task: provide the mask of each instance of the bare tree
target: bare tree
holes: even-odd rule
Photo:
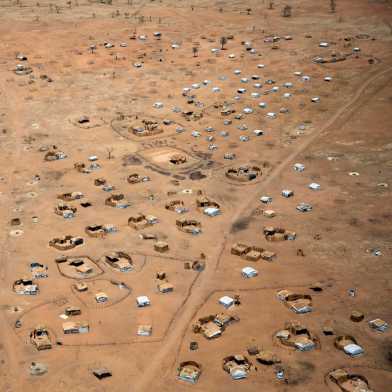
[[[331,13],[335,13],[336,11],[336,0],[330,0],[330,9]]]
[[[391,22],[388,20],[384,20],[384,22],[387,28],[389,29],[389,32],[392,36],[392,22]]]
[[[223,36],[220,38],[221,50],[225,50],[225,49],[224,45],[225,46],[227,42],[227,37]]]
[[[112,153],[114,149],[113,147],[107,147],[106,149],[107,151],[107,155],[108,153],[107,158],[109,160],[113,158],[113,157]]]
[[[197,57],[198,55],[198,50],[199,52],[198,47],[194,46],[193,48],[192,46],[193,57]]]
[[[288,5],[287,5],[283,8],[282,12],[282,16],[285,17],[291,17],[292,13],[292,7]]]

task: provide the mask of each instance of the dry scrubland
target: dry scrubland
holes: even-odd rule
[[[386,391],[392,380],[392,331],[382,327],[392,323],[391,297],[392,139],[390,134],[392,93],[392,1],[338,0],[215,1],[62,1],[0,0],[0,211],[2,223],[0,269],[0,390],[117,391]],[[98,369],[112,374],[100,380],[92,373]],[[232,306],[222,306],[223,296]]]

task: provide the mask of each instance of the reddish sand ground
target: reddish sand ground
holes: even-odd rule
[[[112,5],[88,0],[55,3],[0,0],[0,197],[2,222],[0,266],[0,390],[73,391],[343,391],[328,376],[334,368],[365,377],[372,392],[386,391],[392,380],[392,347],[391,328],[383,333],[369,329],[368,321],[379,318],[392,325],[391,293],[392,139],[390,135],[392,91],[392,5],[390,1],[338,0],[335,14],[330,12],[329,1],[275,1],[271,10],[268,1],[137,1],[113,0]],[[281,344],[274,335],[290,321],[302,322],[317,339],[317,349],[302,353]],[[192,328],[200,318],[224,311],[240,318],[215,339],[207,339]],[[40,291],[37,296],[16,295],[12,286],[17,279],[33,277],[29,266],[34,260],[48,267],[48,278],[35,279]],[[281,289],[312,296],[313,312],[297,315],[276,298]],[[246,356],[252,365],[246,379],[234,380],[223,369],[223,358],[238,354]],[[233,244],[240,242],[276,253],[274,261],[250,261],[231,253]],[[93,274],[85,276],[55,261],[60,256],[89,256]],[[85,198],[65,203],[78,209],[71,220],[54,213],[61,193],[81,191]],[[351,334],[366,353],[355,359],[334,347],[336,337]],[[195,385],[177,379],[179,365],[187,360],[201,364],[201,376]],[[133,271],[120,272],[105,262],[104,256],[118,250],[132,257]],[[53,349],[38,351],[30,341],[30,333],[40,324],[49,330]],[[266,225],[296,232],[295,241],[267,241],[262,231]],[[227,170],[247,166],[260,168],[261,175],[245,183],[228,177]],[[82,237],[85,243],[68,251],[55,250],[48,241],[68,235]],[[278,367],[262,365],[247,350],[252,346],[273,352],[281,361]],[[88,321],[89,333],[65,335],[61,327],[64,321]],[[128,218],[139,214],[155,216],[159,221],[138,231],[128,225]],[[215,217],[206,216],[196,202],[203,195],[220,205],[221,214]],[[116,226],[117,231],[102,238],[90,237],[84,229],[92,224]],[[177,219],[196,220],[202,231],[196,236],[177,229]],[[155,122],[161,131],[144,137],[132,131],[146,120]],[[125,210],[104,204],[111,194],[123,194],[130,204]],[[97,155],[100,168],[84,174],[73,168],[78,161],[90,167],[89,157]],[[159,293],[156,273],[163,271],[174,292]],[[240,297],[240,304],[225,310],[218,302],[223,295]],[[47,365],[48,372],[38,377],[29,374],[32,361]],[[169,201],[179,200],[188,211],[181,215],[164,207]],[[60,317],[67,306],[79,306],[82,314],[65,320]],[[48,162],[43,157],[51,150],[65,152],[67,159]],[[98,381],[91,370],[106,366],[113,377]],[[247,265],[257,269],[258,276],[245,280],[240,271]],[[345,61],[317,64],[311,60],[319,56],[329,59],[344,56]],[[137,296],[148,296],[152,305],[141,309],[136,306]],[[152,325],[152,336],[137,336],[139,325]],[[159,240],[168,243],[169,251],[159,254],[153,245]],[[95,294],[103,291],[110,297],[106,305],[95,302]],[[295,208],[300,202],[311,203],[313,211],[302,213]],[[353,310],[364,312],[364,321],[354,322],[349,319]],[[150,180],[129,184],[128,176],[136,173]],[[33,71],[25,76],[15,74],[17,63]],[[292,5],[292,16],[284,19],[280,13],[284,5]],[[101,178],[116,189],[105,191],[94,180]],[[89,291],[80,294],[75,288],[76,282],[86,282]],[[214,54],[222,36],[230,38],[223,49]],[[259,199],[263,195],[272,196],[272,204],[264,205]],[[177,154],[186,160],[180,165],[169,162]],[[295,162],[305,164],[304,172],[293,171]],[[235,112],[225,116],[220,113],[227,104]],[[325,325],[334,328],[333,336],[323,335]],[[283,189],[294,190],[294,197],[283,198]],[[195,261],[205,266],[203,271],[190,268]],[[309,183],[320,183],[320,190],[309,190]],[[275,377],[278,370],[283,368],[285,381]],[[198,350],[190,350],[190,342],[198,342]],[[79,204],[88,200],[92,205],[85,209]],[[153,234],[155,239],[142,239],[142,234]],[[271,218],[264,213],[270,209],[277,214]],[[77,122],[83,116],[90,118],[88,123]],[[235,160],[225,159],[225,154],[235,154]],[[270,112],[278,114],[273,120],[265,115]],[[18,53],[24,54],[28,60],[16,59]],[[310,289],[317,282],[323,291]],[[267,37],[281,37],[273,44]],[[248,115],[242,110],[247,107],[254,111]],[[319,47],[320,42],[328,42],[328,48]],[[259,137],[253,131],[265,131]]]

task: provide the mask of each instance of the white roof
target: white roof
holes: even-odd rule
[[[247,377],[247,371],[246,373],[245,369],[239,367],[235,367],[237,368],[232,369],[230,373],[231,377],[236,380],[238,379],[242,379]]]
[[[255,276],[258,274],[258,271],[255,269],[251,267],[247,266],[242,269],[242,274],[250,277]]]
[[[215,207],[208,207],[204,209],[204,213],[209,216],[214,216],[220,214],[220,209]]]
[[[349,355],[352,356],[357,356],[363,353],[364,351],[362,347],[356,344],[349,344],[345,346],[344,347],[344,352]]]
[[[219,303],[225,306],[225,307],[229,307],[230,306],[234,303],[234,299],[228,296],[224,296],[219,299]]]
[[[136,299],[137,303],[140,304],[150,304],[150,301],[148,297],[146,296],[138,296]]]
[[[305,168],[304,164],[300,163],[295,163],[294,166],[295,169],[303,170]]]
[[[316,190],[320,189],[321,185],[320,187],[320,184],[316,183],[312,183],[307,186],[311,189]]]

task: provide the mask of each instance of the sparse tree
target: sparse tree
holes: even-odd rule
[[[272,10],[274,7],[274,1],[273,0],[269,0],[268,5],[268,9]]]
[[[198,55],[198,47],[194,46],[193,48],[192,46],[193,57],[197,57]]]
[[[246,9],[247,15],[250,15],[252,11],[252,9],[250,8],[248,8]]]
[[[335,13],[336,11],[336,0],[330,0],[330,9],[331,13]]]
[[[389,30],[390,35],[392,35],[392,22],[391,22],[388,20],[384,20],[384,22],[386,26]]]
[[[220,39],[221,50],[225,50],[225,46],[227,42],[227,37],[223,36]]]
[[[107,147],[107,159],[109,160],[113,158],[113,155],[112,155],[114,148],[112,147]]]
[[[282,11],[282,16],[285,17],[291,17],[292,11],[292,7],[288,5],[284,6],[284,7]]]

